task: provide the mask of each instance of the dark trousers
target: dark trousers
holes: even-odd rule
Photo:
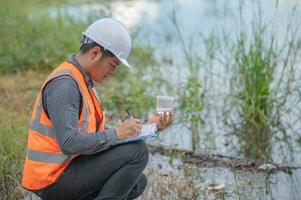
[[[72,160],[59,179],[56,183],[48,187],[37,193],[43,199],[59,200],[88,199],[105,200],[112,199],[116,200],[123,199],[134,199],[141,195],[147,184],[147,177],[142,173],[148,162],[148,149],[144,141],[139,141],[115,146],[94,155],[81,155]]]

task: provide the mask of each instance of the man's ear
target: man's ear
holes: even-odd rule
[[[90,50],[90,58],[93,60],[97,59],[97,60],[102,57],[102,51],[100,47],[96,46],[94,47]]]

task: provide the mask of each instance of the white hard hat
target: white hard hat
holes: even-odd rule
[[[105,49],[110,51],[113,54],[126,66],[130,68],[132,68],[131,67],[127,61],[131,48],[131,40],[130,33],[127,27],[121,22],[115,19],[111,18],[104,18],[96,21],[89,26],[83,34],[87,39],[90,39],[96,43],[100,45]]]

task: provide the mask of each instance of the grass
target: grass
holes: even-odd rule
[[[192,47],[188,47],[186,42],[183,37],[178,23],[176,14],[174,10],[171,16],[171,21],[175,28],[176,33],[179,38],[183,53],[186,60],[187,66],[189,70],[189,74],[181,84],[181,88],[178,92],[179,100],[179,105],[181,112],[181,117],[184,123],[190,130],[192,135],[191,139],[192,143],[192,149],[193,153],[198,154],[200,147],[200,130],[203,124],[202,113],[204,106],[202,95],[203,90],[201,81],[199,80],[200,74],[200,69],[202,65],[196,54],[191,51],[187,51]]]
[[[4,75],[0,76],[0,112],[1,116],[0,123],[0,144],[1,142],[0,151],[0,194],[3,199],[20,199],[20,193],[16,193],[16,188],[19,184],[20,180],[20,175],[23,169],[23,162],[25,154],[25,148],[27,140],[27,124],[28,124],[31,112],[31,108],[36,94],[44,76],[39,73],[30,71],[26,73],[20,73],[13,75]]]
[[[203,123],[202,115],[201,111],[202,111],[204,107],[201,98],[202,87],[200,82],[198,78],[195,76],[191,75],[186,81],[184,84],[183,91],[182,89],[180,95],[181,103],[180,105],[184,120],[187,123],[192,134],[192,149],[194,153],[198,153],[199,152],[200,144],[200,131],[202,127]]]
[[[260,22],[255,22],[252,27],[252,32],[250,38],[247,38],[246,33],[242,31],[236,42],[234,49],[234,62],[235,72],[239,78],[242,88],[238,94],[238,99],[240,99],[241,103],[243,121],[244,125],[242,133],[243,142],[248,140],[244,148],[244,152],[246,156],[255,158],[268,159],[267,155],[270,155],[269,139],[270,127],[270,118],[272,106],[270,87],[274,78],[276,64],[275,62],[279,53],[277,51],[274,43],[275,39],[272,35],[266,42],[267,33],[266,26]],[[253,144],[257,144],[257,146],[260,151],[253,151]],[[255,133],[261,133],[259,134],[253,134]],[[251,147],[247,145],[252,145]]]
[[[30,69],[41,70],[48,70],[58,65],[69,54],[76,52],[80,44],[79,40],[81,33],[93,18],[92,16],[88,18],[88,22],[73,19],[73,18],[63,13],[58,13],[57,17],[53,17],[47,9],[50,5],[55,8],[61,6],[57,3],[53,2],[41,2],[33,0],[29,1],[14,0],[12,1],[5,0],[1,2],[0,13],[1,28],[0,31],[1,44],[0,49],[0,72],[3,73],[21,71]]]
[[[292,91],[291,84],[293,83],[295,75],[295,64],[297,48],[296,47],[296,38],[298,38],[298,29],[293,28],[294,26],[292,22],[289,23],[286,34],[288,37],[284,39],[285,43],[281,44],[276,40],[277,34],[277,30],[274,24],[270,24],[266,22],[259,5],[258,10],[256,10],[250,24],[246,24],[244,20],[242,10],[240,12],[240,31],[230,43],[229,48],[224,51],[229,52],[232,59],[230,65],[233,73],[231,82],[234,89],[230,95],[234,95],[235,99],[234,104],[240,105],[239,114],[241,117],[241,126],[236,134],[241,138],[242,144],[242,151],[245,156],[257,159],[262,159],[267,160],[271,159],[271,148],[270,139],[274,133],[272,129],[280,130],[277,128],[282,126],[280,119],[282,114],[280,111],[285,105]]]

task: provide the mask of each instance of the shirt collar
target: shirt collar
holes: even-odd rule
[[[93,80],[90,76],[83,68],[80,64],[75,55],[70,55],[67,60],[70,64],[71,63],[77,67],[84,77],[85,82],[89,90],[93,88],[95,84]]]

